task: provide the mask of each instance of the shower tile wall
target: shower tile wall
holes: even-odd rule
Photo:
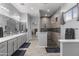
[[[47,46],[48,46],[48,48],[56,48],[56,47],[59,47],[58,39],[60,38],[60,24],[59,21],[56,22],[54,21],[55,23],[52,23],[52,21],[51,21],[53,18],[50,19],[50,18],[41,18],[41,32],[48,32],[48,35],[47,35],[48,37],[47,37],[48,39],[47,39]],[[55,19],[54,20],[55,20]],[[46,24],[46,25],[45,25]]]

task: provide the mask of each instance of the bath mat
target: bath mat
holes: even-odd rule
[[[60,48],[46,48],[46,52],[49,53],[60,53]]]
[[[25,43],[19,48],[28,48],[29,47],[31,43]]]
[[[13,56],[24,56],[24,55],[26,51],[27,50],[19,50],[15,51],[12,55]]]

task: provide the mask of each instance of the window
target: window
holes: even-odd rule
[[[73,8],[73,19],[78,17],[78,10],[77,6]]]
[[[68,11],[64,16],[65,20],[66,21],[72,20],[72,10]]]
[[[68,11],[64,14],[64,20],[66,21],[73,20],[77,20],[78,14],[78,9],[77,5],[75,6]]]

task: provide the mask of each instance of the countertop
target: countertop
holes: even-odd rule
[[[24,34],[27,34],[25,33],[21,33],[13,35],[12,35],[0,38],[0,43],[7,41],[11,39],[15,38]]]
[[[79,39],[69,39],[71,40],[60,39],[59,42],[79,42]]]

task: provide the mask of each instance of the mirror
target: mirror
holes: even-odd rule
[[[0,15],[0,26],[3,30],[2,29],[3,33],[1,32],[3,35],[4,36],[12,35],[15,34],[23,32],[24,32],[28,31],[26,29],[26,23],[25,23],[18,21],[15,20],[6,16],[2,15]]]

